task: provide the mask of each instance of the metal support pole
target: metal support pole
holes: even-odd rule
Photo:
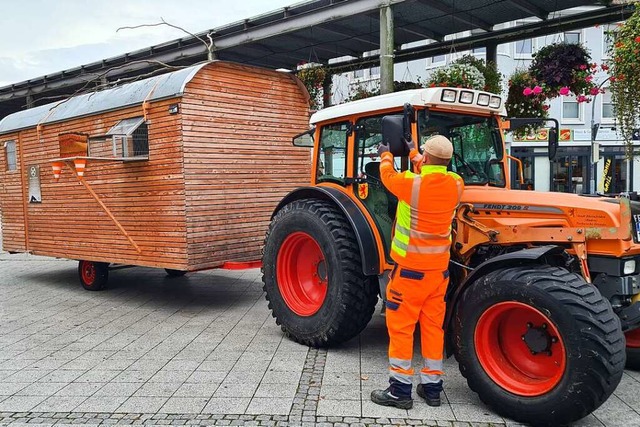
[[[29,92],[26,96],[26,108],[33,108],[34,104],[34,100],[32,94],[30,93]]]
[[[328,70],[326,71],[325,77],[322,83],[323,95],[323,108],[329,107],[331,104],[332,77],[334,75]]]
[[[589,171],[590,171],[589,184],[589,194],[596,194],[597,192],[596,183],[595,179],[597,170],[597,162],[598,160],[595,155],[594,150],[599,150],[599,145],[596,141],[596,131],[594,118],[595,114],[595,107],[596,101],[598,94],[595,94],[592,100],[591,119],[590,125],[591,135]],[[608,77],[596,87],[600,90],[604,84],[609,81],[610,77]]]
[[[493,43],[491,43],[486,45],[486,51],[485,56],[486,62],[487,64],[492,62],[493,63],[497,66],[497,44]]]
[[[394,80],[394,30],[393,11],[390,4],[380,6],[380,94],[392,93],[394,90],[393,84]]]

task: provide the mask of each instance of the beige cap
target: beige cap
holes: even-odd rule
[[[453,152],[453,148],[452,144],[449,139],[444,136],[440,135],[436,135],[431,137],[424,143],[422,147],[424,152],[432,157],[436,157],[442,159],[451,159]]]

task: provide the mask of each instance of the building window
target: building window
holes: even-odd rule
[[[520,40],[515,43],[515,57],[530,57],[533,52],[533,39],[526,39],[524,40]]]
[[[364,78],[364,71],[363,69],[359,69],[354,71],[354,78],[358,79],[360,78]]]
[[[575,97],[563,97],[562,104],[562,116],[563,122],[581,122],[582,118],[582,110],[581,106],[577,101]]]
[[[572,44],[580,44],[581,42],[581,31],[570,31],[564,33],[564,39],[565,43]]]
[[[601,96],[602,108],[602,118],[601,116],[603,122],[614,122],[615,117],[612,100],[612,96],[610,91],[606,90]]]
[[[615,32],[618,28],[617,29],[617,24],[608,24],[602,26],[602,30],[603,40],[602,47],[603,51],[602,58],[605,59],[609,57],[608,53],[613,46],[615,36]]]
[[[374,67],[373,66],[370,70],[370,76],[372,77],[381,75],[380,74],[380,67],[378,66]]]
[[[149,152],[148,127],[143,117],[137,117],[121,120],[107,132],[107,136],[111,136],[113,143],[114,151],[126,158],[148,158]]]
[[[4,144],[6,156],[7,171],[13,171],[17,170],[16,141],[8,141]]]
[[[472,50],[472,54],[476,55],[481,54],[485,54],[486,52],[486,47],[479,47],[477,48],[473,48]]]
[[[443,66],[441,65],[446,65],[446,55],[438,55],[430,58],[430,64],[432,67]]]

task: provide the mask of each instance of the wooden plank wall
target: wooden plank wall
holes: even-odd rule
[[[198,269],[218,266],[225,261],[239,261],[260,260],[264,237],[272,212],[279,201],[292,189],[308,184],[310,180],[310,149],[292,146],[292,137],[308,129],[308,106],[305,89],[300,87],[290,75],[263,69],[221,62],[215,62],[202,69],[188,85],[182,100],[189,263],[191,268]]]
[[[20,190],[26,196],[28,184],[25,177],[25,187],[21,189],[18,180],[11,174],[4,173],[6,166],[1,164],[4,189],[2,194],[3,212],[4,246],[6,250],[29,250],[36,254],[67,258],[181,269],[187,269],[187,253],[184,188],[180,115],[169,115],[167,106],[180,100],[172,99],[150,104],[148,109],[150,152],[148,161],[104,163],[89,161],[85,174],[85,179],[142,250],[140,255],[66,165],[58,182],[54,180],[49,160],[59,157],[58,133],[78,132],[96,136],[106,133],[119,120],[143,115],[142,107],[132,107],[102,114],[43,126],[39,143],[35,129],[22,131],[23,158],[22,175],[31,164],[39,164],[41,171],[42,204],[27,204],[28,218],[28,249],[16,233],[22,225],[19,215]],[[0,141],[17,138],[15,134],[0,136]]]

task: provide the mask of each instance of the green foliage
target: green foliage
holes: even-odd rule
[[[466,88],[478,90],[484,90],[485,86],[485,79],[482,73],[475,66],[464,63],[453,63],[447,66],[437,69],[431,74],[428,83],[428,87],[437,87],[435,86]]]
[[[298,70],[296,74],[305,86],[310,96],[309,102],[311,110],[317,110],[323,107],[322,97],[323,91],[322,92],[323,83],[327,74],[327,70],[321,66],[307,66],[311,64],[304,64],[301,69]]]
[[[639,70],[640,56],[640,10],[637,3],[634,12],[630,18],[618,27],[614,33],[614,42],[609,49],[610,65],[610,87],[617,123],[626,142],[628,155],[632,150],[632,134],[640,121],[640,74]]]
[[[545,103],[546,97],[544,93],[524,95],[525,88],[535,87],[538,86],[537,82],[531,75],[528,70],[516,70],[510,77],[508,83],[508,95],[506,103],[507,113],[509,117],[529,117],[548,118],[548,112],[549,106]],[[514,131],[517,136],[524,136],[537,130],[541,126],[528,126]]]
[[[368,82],[362,82],[364,83],[354,86],[352,94],[344,101],[348,102],[375,96],[380,95],[380,89],[378,81],[373,86]],[[425,87],[420,82],[402,81],[394,81],[394,92],[406,90],[422,88]]]
[[[483,90],[494,93],[500,94],[502,90],[501,86],[502,80],[502,75],[498,70],[496,64],[493,62],[486,63],[484,59],[477,58],[473,55],[465,55],[454,62],[460,64],[465,64],[473,66],[478,69],[485,79],[485,85]]]
[[[529,69],[531,76],[538,81],[549,99],[566,93],[567,89],[578,97],[579,102],[590,102],[586,97],[597,94],[591,92],[594,87],[593,80],[593,74],[597,66],[591,63],[591,57],[587,50],[579,44],[563,43],[555,43],[543,47],[535,54]],[[566,88],[563,93],[562,88]]]

